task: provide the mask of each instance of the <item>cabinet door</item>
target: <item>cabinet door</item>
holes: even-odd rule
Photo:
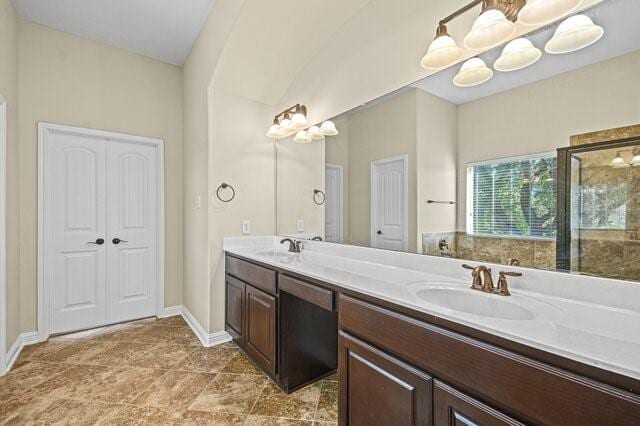
[[[275,374],[276,358],[276,298],[246,284],[246,328],[245,341],[246,351],[252,355],[268,372]]]
[[[436,426],[488,426],[521,425],[523,424],[494,409],[462,393],[439,381],[435,381],[434,386],[434,422]]]
[[[245,330],[244,326],[245,318],[245,283],[228,275],[226,277],[226,329],[233,338],[239,345],[244,347],[245,341]]]
[[[347,425],[432,425],[432,381],[431,377],[407,364],[358,340],[343,332],[339,332],[340,424]]]

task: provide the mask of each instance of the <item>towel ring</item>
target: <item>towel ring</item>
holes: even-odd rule
[[[222,183],[217,189],[216,194],[217,198],[221,201],[226,203],[232,201],[235,197],[235,192],[234,188],[226,183]],[[220,194],[220,191],[225,189],[227,188],[231,189],[232,193],[231,192],[231,197],[227,199],[223,199]]]
[[[314,193],[313,198],[314,203],[318,205],[322,205],[325,203],[326,197],[325,193],[323,191],[316,189],[314,189]],[[321,201],[318,201],[318,194],[321,194],[322,198],[321,197]]]

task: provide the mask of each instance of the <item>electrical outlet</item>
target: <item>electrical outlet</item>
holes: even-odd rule
[[[243,220],[242,223],[242,233],[245,234],[250,234],[251,232],[251,224],[250,220]]]
[[[195,199],[194,200],[194,205],[195,209],[201,209],[202,205],[202,199],[201,195],[196,195]]]
[[[297,222],[297,231],[299,232],[303,232],[304,230],[304,220],[302,219],[298,219]]]

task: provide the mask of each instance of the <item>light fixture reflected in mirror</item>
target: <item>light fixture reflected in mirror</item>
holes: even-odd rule
[[[321,132],[324,136],[334,136],[339,134],[334,123],[332,121],[328,120],[322,123],[320,128]]]
[[[636,150],[638,151],[634,151],[634,154],[632,159],[629,164],[634,167],[640,167],[640,150]]]
[[[427,52],[421,62],[421,66],[426,69],[441,69],[452,65],[462,58],[463,54],[463,50],[458,46],[453,38],[448,35],[446,24],[440,24],[436,32],[436,37],[430,45]]]
[[[485,63],[482,59],[476,57],[468,60],[463,64],[458,74],[454,77],[453,82],[457,87],[470,87],[482,84],[488,81],[493,75],[493,71],[487,67]]]
[[[320,140],[324,138],[324,136],[318,126],[314,125],[315,126],[311,126],[308,130],[308,133],[312,140]]]
[[[604,35],[604,29],[596,24],[586,15],[580,14],[569,17],[560,24],[551,40],[549,40],[545,47],[546,52],[552,54],[561,54],[574,52],[587,47],[598,41]]]
[[[282,133],[280,124],[278,118],[274,118],[273,124],[270,127],[266,135],[268,138],[277,139]]]
[[[524,25],[529,26],[545,25],[576,10],[583,2],[583,0],[527,0],[526,4],[520,11],[518,15],[518,22]]]
[[[528,39],[522,37],[513,40],[506,45],[503,50],[501,55],[494,64],[494,68],[498,71],[505,72],[515,71],[525,68],[534,64],[541,58],[542,54],[541,50],[535,47]]]
[[[309,143],[313,140],[311,138],[305,130],[300,130],[302,131],[298,131],[293,139],[294,142],[301,143]]]
[[[496,46],[509,39],[516,32],[516,26],[512,21],[508,20],[503,11],[497,8],[492,8],[482,12],[482,13],[475,21],[470,31],[464,39],[463,44],[467,49],[474,50],[485,50]]]
[[[626,163],[620,152],[617,152],[615,158],[611,161],[610,166],[613,168],[620,168],[629,167],[629,164]]]

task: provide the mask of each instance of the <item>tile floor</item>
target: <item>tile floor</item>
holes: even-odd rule
[[[0,424],[215,424],[247,424],[256,425],[287,424],[328,425],[337,423],[337,382],[335,376],[308,386],[290,395],[284,394],[232,342],[204,349],[181,316],[162,319],[149,319],[51,338],[48,342],[25,347],[11,372],[0,378]]]

